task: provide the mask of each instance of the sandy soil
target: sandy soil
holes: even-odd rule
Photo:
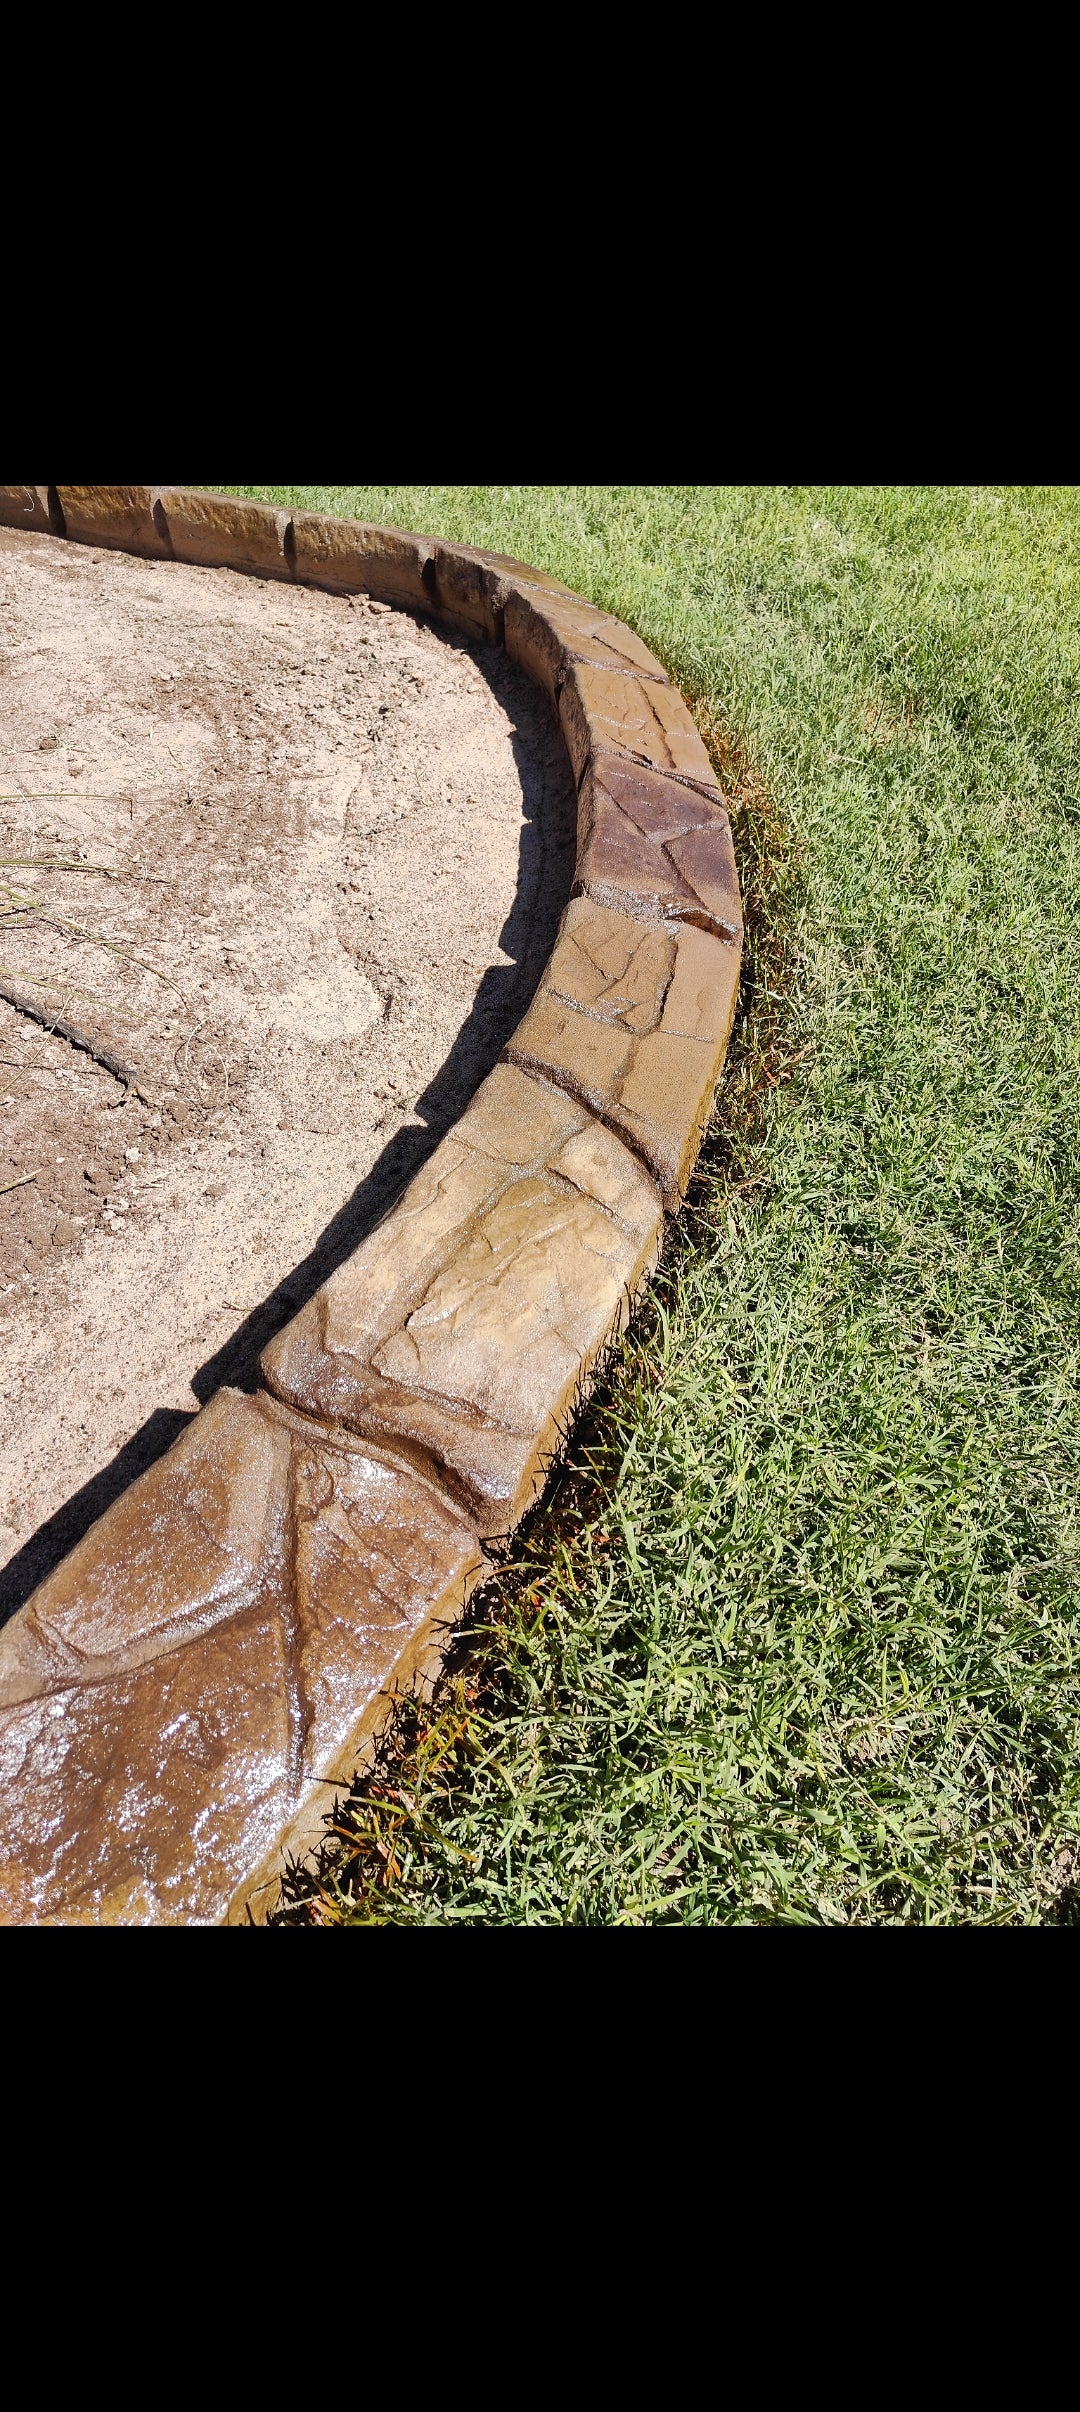
[[[0,980],[136,1068],[142,1098],[69,1042],[0,1000],[0,1191],[0,1254],[0,1614],[6,1613],[223,1380],[250,1384],[259,1348],[377,1217],[464,1104],[521,1014],[547,956],[573,871],[573,802],[562,744],[542,696],[501,656],[397,612],[215,571],[157,564],[0,529]]]

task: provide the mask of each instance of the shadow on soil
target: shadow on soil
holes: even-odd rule
[[[256,1385],[259,1354],[273,1333],[293,1316],[378,1222],[458,1117],[520,1020],[553,945],[560,916],[570,893],[576,854],[575,797],[565,750],[552,714],[546,746],[537,750],[515,733],[512,742],[521,783],[524,815],[514,902],[496,941],[512,961],[484,972],[470,1011],[444,1062],[415,1104],[418,1121],[394,1132],[369,1172],[319,1236],[310,1252],[238,1326],[192,1377],[192,1388],[203,1405],[224,1384],[251,1391]],[[0,1625],[12,1615],[120,1493],[166,1451],[192,1417],[180,1409],[154,1411],[112,1460],[45,1521],[0,1572]],[[513,719],[513,677],[503,656],[477,646],[474,659]]]

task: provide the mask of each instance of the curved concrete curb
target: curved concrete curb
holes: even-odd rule
[[[659,1254],[664,1211],[677,1208],[700,1144],[731,1029],[742,948],[738,882],[724,801],[684,701],[634,632],[542,574],[501,556],[380,528],[208,494],[156,487],[0,487],[0,522],[92,544],[357,592],[447,619],[506,650],[554,699],[577,780],[580,824],[574,892],[537,994],[499,1064],[381,1224],[265,1349],[258,1395],[221,1390],[162,1459],[118,1499],[0,1635],[0,1917],[11,1923],[216,1923],[266,1917],[286,1854],[308,1849],[320,1834],[329,1785],[348,1781],[398,1688],[437,1670],[448,1632],[487,1565],[482,1540],[509,1533],[538,1494],[574,1413]]]

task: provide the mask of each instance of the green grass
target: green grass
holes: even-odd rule
[[[437,1708],[405,1715],[386,1763],[338,1822],[351,1839],[302,1914],[335,1923],[1080,1923],[1080,1622],[1077,1615],[1080,851],[1080,495],[1064,489],[409,488],[257,490],[506,550],[543,565],[632,623],[663,657],[742,779],[735,825],[754,913],[744,1014],[688,1219],[558,1482],[479,1607]]]

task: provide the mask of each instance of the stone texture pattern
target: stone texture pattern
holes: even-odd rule
[[[33,531],[63,535],[65,531],[56,490],[43,486],[1,486],[0,491],[0,524]]]
[[[0,1636],[0,1915],[8,1922],[215,1923],[347,1743],[354,1747],[391,1668],[414,1661],[428,1631],[457,1615],[482,1564],[475,1534],[446,1500],[409,1469],[306,1425],[270,1400],[221,1391],[167,1454],[120,1498]]]
[[[498,1066],[388,1216],[266,1348],[257,1396],[221,1391],[162,1459],[120,1498],[0,1635],[0,1919],[10,1923],[189,1924],[261,1920],[273,1902],[283,1858],[316,1840],[330,1784],[347,1781],[398,1687],[436,1672],[446,1635],[487,1566],[482,1541],[507,1534],[535,1497],[599,1364],[658,1258],[665,1210],[678,1207],[707,1121],[734,1014],[743,924],[724,799],[684,701],[635,633],[540,572],[501,556],[404,533],[170,487],[2,488],[0,523],[372,596],[446,618],[511,652],[556,704],[579,785],[579,846],[574,892],[537,994]]]
[[[682,697],[669,683],[572,658],[565,669],[559,688],[560,715],[576,778],[580,781],[596,755],[611,749],[658,770],[689,779],[718,795],[717,784],[705,749]]]
[[[637,636],[623,624],[576,597],[532,592],[521,586],[509,595],[504,610],[504,641],[507,649],[528,673],[542,683],[555,701],[565,672],[572,661],[599,669],[666,683],[666,673]]]
[[[694,926],[646,922],[582,896],[571,903],[536,996],[506,1051],[511,1062],[559,1085],[625,1139],[649,1165],[665,1204],[674,1211],[682,1198],[709,1114],[734,1015],[739,957],[733,945]]]
[[[634,1155],[574,1098],[508,1064],[497,1067],[390,1215],[263,1352],[263,1370],[270,1387],[293,1406],[385,1444],[405,1443],[434,1480],[441,1481],[483,1536],[506,1534],[536,1496],[584,1385],[658,1253],[663,1212],[656,1188]]]
[[[228,567],[260,575],[286,578],[292,575],[291,544],[291,515],[262,504],[166,488],[155,490],[155,514],[175,559],[208,566]]]
[[[69,487],[55,489],[63,519],[62,532],[74,540],[108,549],[127,550],[148,557],[169,558],[171,547],[156,488],[147,486]]]
[[[718,799],[607,751],[590,761],[579,791],[579,836],[576,886],[600,902],[620,904],[640,917],[693,921],[736,945],[742,942],[742,910],[729,819]]]
[[[292,550],[296,577],[336,593],[366,592],[380,600],[417,610],[431,609],[434,547],[427,539],[393,530],[362,526],[314,513],[299,512],[292,514]]]

